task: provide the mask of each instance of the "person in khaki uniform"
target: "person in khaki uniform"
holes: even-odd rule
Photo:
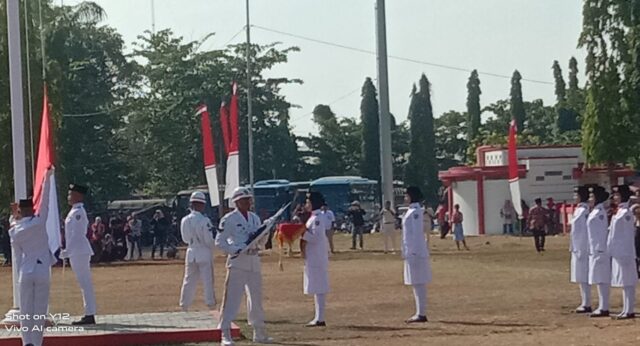
[[[542,206],[542,200],[538,197],[535,201],[535,206],[529,210],[529,228],[532,232],[534,237],[535,245],[536,249],[539,253],[544,251],[546,231],[545,228],[547,224],[548,215],[548,211]]]

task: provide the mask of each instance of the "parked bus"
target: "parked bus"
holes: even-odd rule
[[[341,223],[344,219],[352,202],[357,201],[360,203],[362,209],[366,210],[366,215],[365,219],[368,220],[377,215],[380,209],[380,203],[377,191],[377,181],[366,179],[367,178],[348,176],[341,176],[337,177],[323,177],[312,182],[309,190],[322,193],[328,206],[334,213],[336,217],[336,222]]]
[[[266,180],[256,182],[253,187],[254,201],[254,207],[257,214],[261,220],[265,220],[273,215],[284,205],[292,201],[295,193],[295,189],[292,184],[292,183],[287,180]],[[288,213],[283,217],[288,218]]]
[[[215,208],[211,206],[210,197],[207,186],[203,185],[191,189],[183,190],[177,193],[172,205],[177,218],[178,222],[185,216],[189,213],[188,209],[190,204],[189,200],[192,193],[198,191],[204,193],[208,203],[205,204],[205,209],[204,214],[210,218],[215,226],[219,220],[219,214],[217,206]]]

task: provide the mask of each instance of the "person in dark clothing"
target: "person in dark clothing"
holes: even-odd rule
[[[156,210],[153,218],[151,222],[151,232],[153,237],[153,241],[151,257],[153,259],[155,259],[155,254],[156,248],[159,248],[160,254],[161,259],[164,255],[164,248],[166,243],[167,235],[170,224],[164,215],[161,210]]]
[[[353,225],[352,236],[352,245],[351,249],[354,250],[356,249],[356,238],[359,238],[359,244],[361,251],[363,248],[363,235],[365,222],[364,221],[364,215],[367,213],[362,209],[361,209],[359,201],[354,201],[351,207],[348,212],[348,214],[351,220]]]
[[[535,201],[535,205],[529,212],[529,229],[532,230],[534,236],[535,246],[538,253],[544,251],[545,241],[545,237],[546,233],[545,228],[548,224],[548,212],[542,205],[542,200],[538,197]]]
[[[11,265],[12,255],[10,239],[9,235],[6,231],[9,227],[8,223],[6,223],[4,219],[0,219],[0,251],[4,257],[4,261],[3,265],[7,266]]]

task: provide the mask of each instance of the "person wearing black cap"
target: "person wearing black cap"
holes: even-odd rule
[[[50,267],[57,262],[48,245],[48,236],[46,230],[46,222],[49,211],[49,198],[42,198],[37,215],[35,214],[33,200],[29,198],[12,205],[13,219],[12,226],[9,231],[12,245],[21,263],[18,280],[20,295],[20,319],[22,338],[25,345],[42,346],[44,325],[48,309],[51,276]],[[48,196],[50,189],[50,176],[52,171],[48,170],[41,196]]]
[[[402,224],[402,256],[404,260],[404,281],[405,285],[412,286],[413,290],[416,307],[416,314],[405,322],[407,323],[422,323],[427,322],[426,310],[427,290],[426,285],[430,283],[432,278],[429,254],[423,229],[423,211],[419,202],[423,199],[422,193],[418,187],[407,187],[405,195],[405,203],[409,204],[409,208],[403,217]]]
[[[587,230],[589,246],[589,285],[597,285],[598,290],[599,302],[598,309],[589,316],[593,318],[609,316],[609,296],[611,280],[611,257],[607,250],[608,225],[607,214],[604,204],[608,199],[609,195],[601,186],[589,187],[589,202],[592,209],[587,220]]]
[[[612,287],[623,287],[623,311],[618,315],[612,318],[617,319],[626,319],[635,318],[634,307],[635,303],[636,287],[638,283],[638,275],[635,260],[635,245],[634,241],[635,231],[634,223],[635,219],[629,205],[629,200],[631,196],[631,192],[628,185],[621,185],[613,187],[613,193],[614,201],[618,206],[617,212],[612,218],[607,244],[612,259],[611,280]]]
[[[574,187],[574,198],[576,205],[571,221],[571,241],[570,245],[571,259],[571,282],[579,284],[581,297],[581,305],[575,309],[575,313],[592,313],[591,302],[591,287],[589,284],[589,246],[587,230],[587,220],[589,213],[589,204],[588,206],[589,192],[588,187],[584,186]]]
[[[329,246],[326,231],[329,222],[326,215],[322,212],[321,208],[324,203],[324,197],[319,192],[309,192],[304,209],[311,213],[311,217],[307,220],[306,229],[301,241],[301,255],[304,260],[304,274],[303,278],[304,288],[304,294],[310,295],[314,295],[315,305],[315,316],[313,320],[306,325],[309,327],[322,327],[326,326],[324,313],[325,309],[326,295],[329,291],[329,283],[328,270],[329,258],[328,260]]]
[[[548,215],[548,211],[542,206],[542,200],[539,198],[535,198],[535,206],[530,209],[528,218],[529,222],[529,228],[533,233],[535,245],[537,252],[545,251],[544,247],[545,245],[545,238],[546,234],[545,229],[547,222]]]
[[[84,309],[84,316],[78,321],[74,321],[72,325],[88,325],[95,324],[96,304],[95,294],[91,276],[90,265],[91,256],[94,254],[89,241],[86,235],[89,222],[84,206],[84,198],[88,190],[86,187],[76,184],[70,184],[68,192],[68,204],[72,207],[65,220],[64,234],[65,238],[65,248],[61,253],[61,258],[69,258],[71,266],[82,292]]]

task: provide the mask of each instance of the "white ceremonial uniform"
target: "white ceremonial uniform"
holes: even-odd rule
[[[65,237],[65,255],[70,261],[71,267],[75,275],[82,292],[84,308],[84,312],[86,316],[91,316],[96,314],[96,299],[91,276],[90,265],[91,256],[94,254],[87,236],[86,237],[89,222],[83,203],[75,203],[72,207],[65,220],[65,227],[64,231]]]
[[[224,298],[222,302],[220,328],[224,331],[230,329],[240,306],[243,294],[246,290],[247,296],[248,322],[255,328],[264,328],[264,314],[262,304],[262,286],[261,265],[258,250],[268,241],[268,237],[263,237],[263,241],[252,249],[248,249],[246,253],[238,254],[240,250],[244,249],[249,238],[260,226],[260,218],[254,213],[249,211],[247,219],[236,209],[223,217],[220,222],[219,231],[214,244],[228,254],[226,267],[228,268],[225,284]]]
[[[605,284],[609,285],[611,280],[611,257],[607,250],[608,224],[607,215],[603,204],[598,204],[590,213],[587,220],[587,225],[589,248],[589,284]]]
[[[304,265],[303,286],[304,294],[325,294],[329,292],[328,265],[329,261],[328,256],[329,246],[327,238],[325,235],[328,222],[325,215],[319,210],[314,210],[306,225],[306,230],[302,238],[306,241]]]
[[[589,206],[585,203],[579,203],[573,214],[571,221],[571,240],[570,244],[571,260],[571,282],[576,283],[589,283],[589,238],[587,228],[587,222],[589,215]]]
[[[638,283],[638,274],[635,260],[636,256],[635,247],[635,218],[629,207],[629,203],[620,203],[618,210],[611,220],[610,231],[607,244],[609,252],[612,258],[612,266],[611,285],[614,287],[621,287],[636,286]]]
[[[181,234],[183,242],[188,244],[185,259],[185,272],[180,299],[180,306],[186,311],[191,305],[195,295],[198,281],[201,280],[204,287],[204,298],[206,305],[210,308],[214,308],[216,302],[214,289],[213,262],[213,249],[215,241],[213,235],[213,226],[209,218],[200,212],[196,211],[191,211],[191,213],[183,218],[181,222]]]
[[[327,230],[331,230],[333,227],[334,222],[335,224],[335,214],[330,210],[328,209],[322,213],[324,214],[327,222]]]
[[[413,203],[409,206],[409,210],[405,214],[402,221],[402,254],[404,261],[404,283],[407,285],[418,285],[431,283],[432,277],[430,261],[425,237],[423,221],[423,211],[419,203]]]
[[[48,198],[43,198],[38,215],[17,220],[12,226],[9,231],[12,246],[21,257],[21,264],[18,281],[20,292],[20,321],[23,344],[31,344],[38,346],[43,344],[43,332],[47,314],[50,290],[50,267],[56,263],[56,259],[50,251],[48,244],[48,237],[46,231],[46,221],[49,211]],[[50,179],[46,179],[43,191],[43,196],[48,196]]]

